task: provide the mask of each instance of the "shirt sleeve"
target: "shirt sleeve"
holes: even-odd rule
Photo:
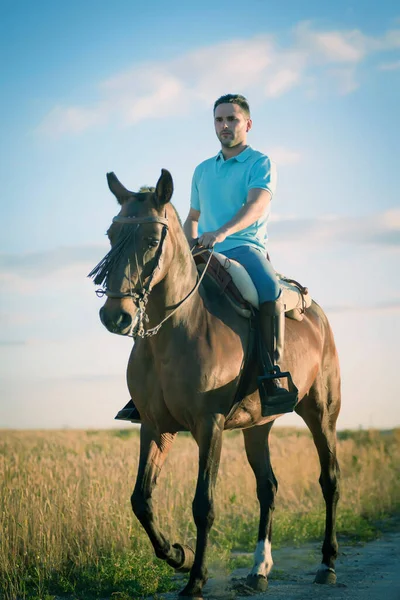
[[[191,189],[191,195],[190,204],[191,208],[196,209],[194,210],[200,211],[200,203],[198,187],[198,168],[196,168],[193,175]]]
[[[275,163],[265,156],[255,162],[251,171],[248,187],[248,190],[258,188],[266,190],[270,192],[272,197],[274,195],[276,188],[277,176]]]

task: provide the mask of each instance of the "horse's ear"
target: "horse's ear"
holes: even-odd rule
[[[173,193],[173,182],[172,177],[168,170],[162,169],[160,178],[157,183],[155,192],[157,201],[160,205],[164,205],[170,201]]]
[[[111,173],[107,173],[107,180],[110,191],[114,194],[120,204],[122,204],[130,197],[134,196],[134,193],[123,186],[116,176],[114,172],[109,172]]]

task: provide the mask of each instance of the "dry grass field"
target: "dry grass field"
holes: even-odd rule
[[[117,431],[1,431],[0,436],[0,465],[1,481],[0,504],[0,593],[5,599],[22,598],[48,598],[65,594],[77,598],[103,597],[130,598],[173,589],[172,569],[154,558],[146,536],[131,513],[130,502],[137,467],[139,438],[138,430]],[[386,518],[397,513],[400,507],[400,429],[389,432],[342,432],[339,441],[339,458],[342,475],[342,493],[338,518],[338,531],[341,538],[366,540],[377,535]],[[318,482],[319,468],[316,452],[310,435],[304,430],[288,430],[276,428],[271,435],[272,461],[279,485],[274,525],[274,545],[297,544],[312,539],[323,539],[323,502]],[[252,551],[256,541],[258,514],[254,478],[245,458],[241,433],[225,434],[223,453],[217,489],[217,517],[212,533],[211,568],[229,570],[233,564],[230,553],[234,550]],[[188,435],[180,435],[174,444],[161,476],[154,500],[162,530],[171,540],[193,544],[195,532],[191,512],[197,469],[197,447]]]

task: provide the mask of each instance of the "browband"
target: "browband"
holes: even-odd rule
[[[150,223],[155,222],[160,223],[168,227],[168,218],[164,217],[154,216],[156,217],[131,217],[115,216],[112,221],[114,222],[128,224],[135,224]]]

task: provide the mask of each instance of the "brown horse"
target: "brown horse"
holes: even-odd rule
[[[140,193],[128,191],[111,172],[107,180],[121,207],[108,232],[112,248],[91,274],[99,285],[105,282],[107,299],[100,313],[101,321],[110,332],[134,336],[136,340],[129,361],[127,375],[128,388],[142,418],[139,467],[136,484],[131,499],[133,511],[146,531],[158,557],[176,569],[190,572],[189,581],[180,595],[198,598],[207,579],[206,558],[208,535],[214,520],[214,493],[220,459],[223,430],[242,429],[247,457],[256,478],[260,517],[254,564],[246,583],[256,590],[265,590],[272,565],[271,546],[272,518],[277,482],[271,466],[268,439],[273,424],[278,415],[262,418],[257,383],[257,367],[254,361],[249,363],[238,409],[230,414],[239,386],[243,387],[242,368],[249,341],[249,320],[238,315],[223,295],[217,294],[206,278],[199,284],[196,266],[175,209],[170,203],[173,187],[171,175],[164,169],[155,189]],[[320,483],[326,505],[326,522],[321,564],[314,579],[318,583],[333,583],[336,579],[334,564],[338,549],[335,526],[336,507],[339,496],[339,469],[336,457],[336,422],[340,407],[340,380],[338,360],[332,333],[326,316],[316,303],[312,303],[301,322],[287,319],[285,353],[282,368],[290,372],[299,391],[299,402],[296,409],[311,431],[319,456],[321,468]],[[199,447],[198,479],[193,505],[193,515],[198,532],[195,552],[183,544],[171,544],[160,531],[154,518],[151,496],[166,457],[178,431],[190,431]]]

